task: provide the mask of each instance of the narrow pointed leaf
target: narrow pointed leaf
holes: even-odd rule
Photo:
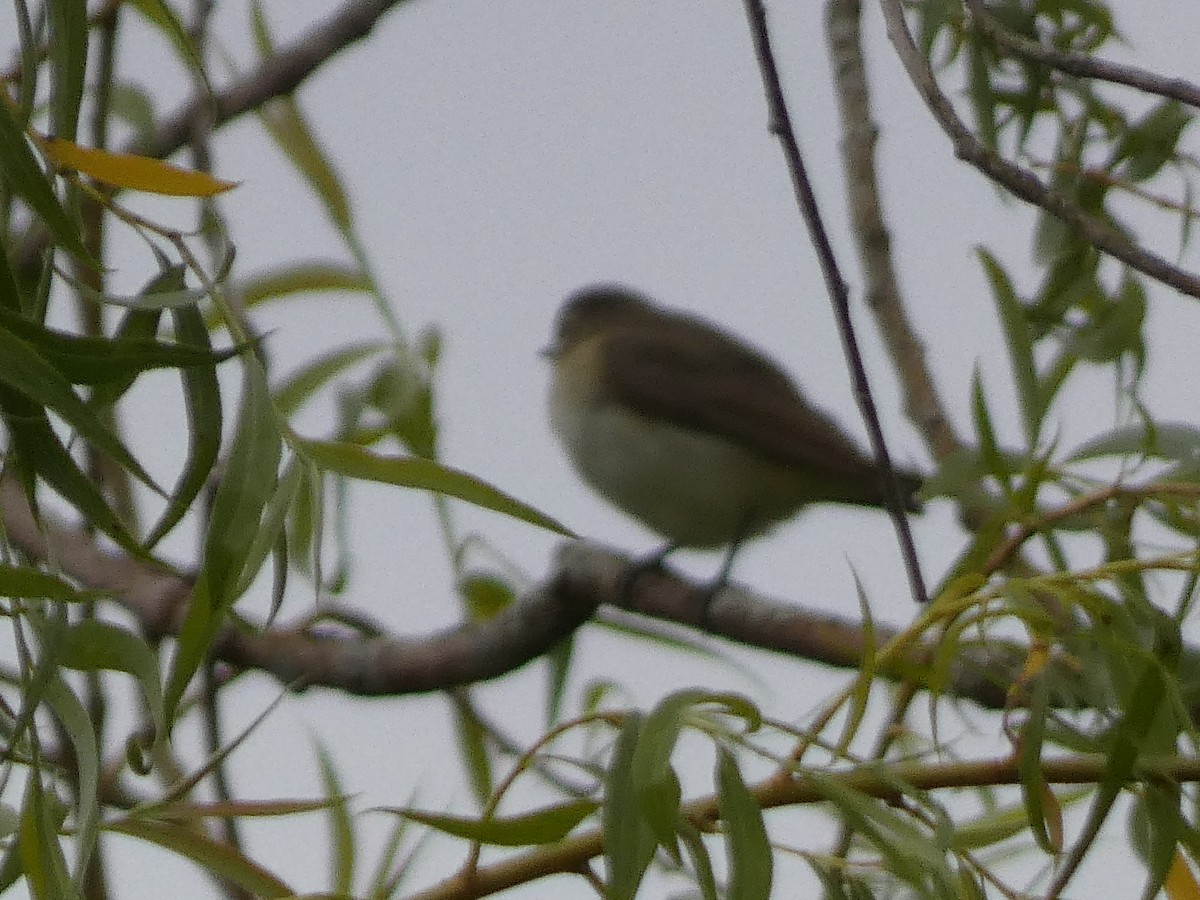
[[[398,814],[442,832],[485,845],[518,847],[549,844],[562,840],[576,826],[599,808],[599,803],[587,800],[578,800],[543,808],[523,815],[485,819],[473,819],[434,813],[408,808],[393,810]]]
[[[43,172],[26,139],[25,131],[13,116],[11,107],[6,103],[0,103],[0,175],[17,195],[21,197],[48,227],[57,245],[61,246],[83,261],[94,264],[91,256],[85,248],[75,225],[67,216],[53,190],[49,179]]]
[[[112,338],[80,336],[42,326],[0,306],[0,328],[28,344],[70,383],[82,385],[97,385],[120,381],[129,382],[141,373],[155,369],[212,367],[238,354],[244,348],[236,347],[216,352],[209,347],[159,341],[151,338]]]
[[[0,595],[7,597],[42,598],[59,601],[76,601],[95,600],[99,596],[98,592],[81,591],[55,576],[27,566],[19,566],[0,564]]]
[[[184,393],[184,408],[187,416],[189,441],[187,457],[163,515],[147,538],[146,546],[153,546],[179,523],[203,489],[216,465],[220,450],[223,424],[223,415],[219,381],[214,367],[198,367],[181,370]],[[198,310],[193,307],[182,307],[171,312],[177,334],[183,342],[206,349],[210,347],[208,334]]]
[[[641,717],[633,713],[627,719],[616,744],[606,780],[602,818],[605,850],[609,869],[607,900],[633,900],[653,855],[656,844],[649,826],[645,821],[640,800],[631,775],[633,758],[641,732]]]
[[[275,489],[281,452],[281,440],[269,399],[262,365],[254,355],[246,355],[244,359],[244,396],[228,461],[215,496],[206,540],[204,569],[207,576],[211,604],[223,612],[237,597],[235,590],[260,527],[263,511]]]
[[[760,806],[743,782],[735,759],[727,749],[720,748],[717,769],[718,801],[721,818],[724,823],[729,870],[728,900],[769,900],[773,877],[773,857]]]
[[[475,477],[422,457],[400,457],[377,454],[355,444],[309,440],[296,436],[290,441],[296,451],[324,469],[353,478],[431,491],[466,501],[480,507],[502,513],[562,535],[573,536],[572,532],[559,522]]]
[[[83,472],[54,432],[44,412],[24,398],[0,386],[0,407],[22,470],[31,479],[41,479],[84,515],[89,524],[105,533],[122,547],[141,559],[147,554],[111,509],[93,480]]]
[[[236,182],[219,179],[205,172],[185,169],[153,158],[84,147],[71,141],[59,138],[50,138],[43,142],[43,151],[61,167],[79,171],[98,181],[118,187],[169,196],[211,197],[237,187]]]
[[[1032,447],[1038,439],[1044,414],[1033,351],[1033,341],[1023,305],[1006,273],[989,253],[981,249],[978,253],[992,288],[992,292],[1008,347],[1010,362],[1024,421],[1028,445]]]
[[[151,716],[157,727],[162,728],[162,691],[157,656],[141,637],[117,625],[99,620],[86,619],[69,626],[61,653],[62,666],[81,671],[119,671],[130,675],[136,679],[142,692]]]
[[[50,27],[49,52],[51,63],[51,99],[52,127],[58,135],[68,138],[75,137],[84,89],[85,71],[88,55],[88,13],[86,0],[48,0],[47,9]]]
[[[36,403],[49,408],[59,415],[85,439],[95,447],[103,451],[145,484],[159,492],[157,486],[116,435],[109,430],[74,391],[68,381],[28,343],[7,330],[0,323],[0,382],[8,386]]]
[[[355,867],[355,839],[353,821],[339,779],[334,761],[324,746],[318,744],[316,749],[322,783],[327,805],[330,839],[330,889],[336,894],[350,896],[352,892]]]
[[[265,898],[281,898],[298,896],[298,892],[289,886],[277,876],[227,843],[210,838],[187,823],[159,822],[149,820],[125,819],[105,826],[107,831],[126,835],[156,845],[192,861],[203,870],[220,876],[245,889],[252,895]]]
[[[100,756],[91,719],[81,702],[60,677],[54,677],[47,686],[46,699],[70,742],[74,754],[77,799],[75,812],[76,828],[74,847],[74,873],[77,883],[82,883],[98,833],[99,817],[98,791],[100,764]]]

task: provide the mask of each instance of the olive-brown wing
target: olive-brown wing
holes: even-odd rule
[[[613,333],[605,338],[604,362],[613,398],[654,417],[722,436],[774,461],[837,479],[873,481],[874,462],[864,455],[827,415],[809,404],[780,369],[752,349],[713,334],[699,324],[694,331],[675,339],[657,333],[652,335],[630,330]]]

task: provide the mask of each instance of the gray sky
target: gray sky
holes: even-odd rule
[[[862,437],[826,295],[794,204],[778,143],[767,133],[763,96],[741,5],[680,0],[586,2],[425,0],[390,13],[369,40],[335,61],[300,91],[299,100],[345,180],[373,264],[411,334],[435,322],[446,336],[440,395],[444,458],[558,517],[581,533],[641,554],[655,541],[591,494],[569,470],[544,421],[546,371],[537,356],[563,294],[594,280],[619,280],[722,323],[775,355],[814,399]],[[1029,241],[1033,216],[955,159],[891,55],[874,5],[867,4],[869,54],[887,205],[903,287],[958,426],[967,433],[970,373],[980,365],[1006,434],[1017,437],[1007,370],[987,288],[972,248],[987,245],[1030,286]],[[325,741],[360,805],[470,806],[456,766],[445,765],[453,734],[440,698],[363,701],[316,692],[286,701],[236,758],[235,773],[246,797],[303,796],[317,790],[309,735]],[[854,617],[856,572],[880,618],[901,624],[913,615],[889,523],[879,512],[825,509],[809,512],[742,554],[734,576],[758,590]],[[348,599],[406,634],[456,623],[460,614],[425,496],[366,485],[353,491],[355,580]],[[244,182],[226,201],[242,276],[294,261],[340,253],[322,214],[251,119],[216,140],[217,174]],[[588,630],[581,642],[580,678],[619,679],[642,706],[673,688],[695,684],[746,691],[777,716],[800,720],[848,677],[741,651],[730,654],[755,674]],[[845,225],[835,115],[819,4],[773,3],[771,23],[801,144],[852,292],[861,287]],[[343,341],[383,336],[366,300],[340,296],[289,302],[263,315],[279,372]],[[1195,303],[1160,290],[1153,293],[1154,343],[1166,366],[1149,373],[1145,397],[1167,418],[1195,417]],[[1131,58],[1193,80],[1199,78],[1193,44],[1200,17],[1195,6],[1158,1],[1138,3],[1139,22],[1122,22]],[[293,827],[253,829],[265,862],[305,889],[325,884],[322,826],[314,819]],[[930,465],[904,418],[873,330],[856,293],[856,317],[893,456],[920,469]],[[456,506],[460,528],[477,530],[534,578],[546,572],[553,536],[485,512]],[[480,690],[493,712],[526,741],[540,734],[540,665]],[[913,528],[931,584],[963,546],[947,504],[934,503]],[[1114,402],[1105,380],[1069,396],[1060,418],[1064,446],[1112,423]],[[157,37],[144,35],[145,54],[122,72],[130,80],[152,79],[164,98],[178,96],[177,67]],[[178,888],[176,864],[122,868],[134,897]],[[250,60],[243,4],[221,4],[216,29],[237,59]],[[237,716],[249,720],[279,689],[254,677],[235,702]],[[267,3],[280,45],[305,28],[293,4]],[[178,455],[157,430],[132,436],[142,455],[167,467]],[[1138,235],[1173,257],[1177,223],[1148,219]],[[331,406],[316,404],[298,422],[314,437],[331,431]],[[448,874],[462,855],[442,847],[421,871]],[[686,569],[705,577],[717,567],[715,555],[686,556]],[[115,276],[133,286],[145,278],[140,259]],[[523,897],[558,895],[562,881],[525,888]],[[298,614],[308,599],[295,589],[285,610]],[[704,769],[689,774],[695,792],[706,791]],[[1099,873],[1112,897],[1121,872]],[[182,534],[174,546],[190,556],[193,538]]]

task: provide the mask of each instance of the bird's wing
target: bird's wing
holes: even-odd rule
[[[628,329],[606,336],[604,354],[608,384],[615,398],[651,416],[720,435],[769,459],[836,479],[869,477],[875,466],[825,413],[809,404],[780,369],[750,348],[719,338],[699,323],[686,340],[675,340]]]

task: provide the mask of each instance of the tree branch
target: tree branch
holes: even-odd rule
[[[547,580],[495,618],[414,638],[330,628],[325,632],[307,622],[259,631],[225,626],[213,644],[214,657],[236,667],[261,670],[296,688],[322,686],[358,695],[391,696],[442,690],[500,677],[542,656],[590,619],[598,605],[605,604],[668,622],[699,628],[703,621],[711,634],[749,646],[843,669],[859,669],[868,650],[895,638],[897,631],[876,625],[872,645],[859,622],[814,613],[728,585],[708,602],[706,589],[664,572],[645,572],[630,591],[625,586],[638,563],[625,556],[583,542],[564,545]],[[59,570],[88,589],[111,592],[116,602],[134,616],[151,640],[176,635],[184,619],[193,579],[100,547],[86,531],[35,521],[19,484],[12,478],[0,479],[0,505],[9,539],[34,561],[53,561]],[[1010,685],[1019,683],[1027,651],[1021,644],[993,641],[961,647],[948,672],[940,673],[936,689],[943,695],[968,699],[985,708],[1003,709]],[[927,688],[929,645],[916,645],[875,673],[889,680],[915,679]],[[1074,707],[1085,694],[1082,675],[1061,662],[1045,675],[1069,686],[1059,704]]]
[[[916,792],[1023,784],[1024,776],[1015,757],[967,762],[932,763],[925,759],[882,767],[875,763],[855,770],[825,774],[827,778],[852,791],[887,802],[899,802],[901,785]],[[551,845],[514,856],[464,874],[458,874],[426,890],[410,894],[408,900],[467,900],[486,896],[551,875],[575,873],[604,851],[602,830],[592,829]],[[783,807],[826,802],[829,790],[801,776],[794,779],[771,779],[749,787],[754,800],[764,810]],[[1038,771],[1045,784],[1093,784],[1105,778],[1108,758],[1097,754],[1043,760]],[[1180,756],[1140,760],[1131,778],[1144,781],[1193,782],[1200,780],[1200,761]],[[702,830],[709,830],[719,819],[719,805],[716,796],[707,796],[682,805],[681,816]]]
[[[917,604],[927,603],[928,597],[899,485],[883,433],[850,315],[849,294],[821,216],[786,103],[762,0],[743,0],[765,93],[769,119],[769,130],[779,138],[792,182],[796,201],[818,259],[836,320],[857,404],[867,429],[874,457],[885,475],[887,506],[898,540],[911,593]]]
[[[939,125],[951,140],[957,156],[976,168],[987,177],[1013,194],[1053,215],[1075,230],[1097,248],[1137,270],[1190,296],[1200,298],[1200,276],[1173,265],[1161,256],[1139,247],[1103,221],[1085,212],[1063,195],[1047,186],[1031,172],[1009,162],[977,140],[958,116],[950,102],[941,91],[931,70],[919,51],[908,28],[901,0],[881,0],[888,34],[907,73]]]
[[[873,120],[861,38],[861,0],[829,0],[826,10],[826,26],[842,129],[841,146],[846,189],[853,232],[865,280],[865,297],[903,387],[907,413],[935,459],[944,459],[962,447],[925,361],[925,350],[907,314],[893,260],[891,237],[885,219],[875,158],[878,129]]]
[[[1136,67],[1108,61],[1089,55],[1072,51],[1062,51],[1010,31],[988,13],[982,0],[967,0],[972,22],[980,31],[1002,47],[1024,58],[1035,61],[1075,77],[1093,79],[1126,86],[1192,106],[1200,109],[1200,87],[1181,78],[1170,78]]]

